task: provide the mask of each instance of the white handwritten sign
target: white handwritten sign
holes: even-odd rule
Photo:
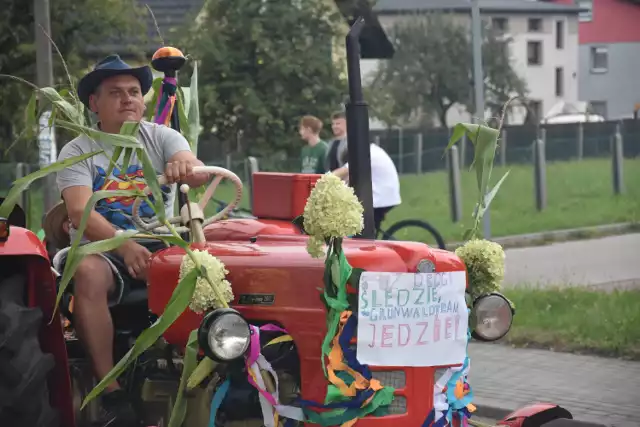
[[[465,301],[466,271],[440,273],[390,273],[364,272],[360,278],[359,291],[359,304],[357,340],[357,357],[360,363],[378,366],[408,366],[421,367],[450,365],[463,363],[466,353],[468,313]]]

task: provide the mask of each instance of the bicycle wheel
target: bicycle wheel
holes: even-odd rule
[[[412,233],[402,233],[401,230],[416,227],[423,230],[422,234],[430,235],[437,244],[440,249],[446,249],[445,243],[443,238],[435,228],[425,221],[413,219],[408,219],[406,220],[402,220],[394,224],[385,231],[380,230],[382,235],[382,240],[409,240],[408,235],[416,235]],[[424,243],[430,244],[429,241]],[[420,239],[420,241],[424,241],[424,239]]]

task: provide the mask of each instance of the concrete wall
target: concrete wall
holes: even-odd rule
[[[580,99],[586,101],[606,101],[607,119],[618,119],[632,116],[635,103],[640,103],[640,91],[638,82],[640,75],[640,43],[615,43],[611,44],[588,44],[580,45],[579,54],[579,91]],[[606,47],[608,51],[608,69],[604,72],[592,72],[591,67],[591,47]]]

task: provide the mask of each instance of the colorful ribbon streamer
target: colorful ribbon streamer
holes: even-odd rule
[[[173,77],[164,77],[157,100],[156,109],[154,115],[154,122],[161,125],[170,126],[171,117],[175,106],[177,86],[177,79]]]
[[[444,427],[453,425],[453,419],[457,418],[461,427],[468,427],[468,420],[476,409],[472,403],[473,393],[468,381],[468,374],[470,367],[470,360],[468,356],[468,343],[471,337],[470,331],[467,332],[467,355],[462,365],[458,367],[451,367],[447,369],[434,385],[433,409],[421,427]]]

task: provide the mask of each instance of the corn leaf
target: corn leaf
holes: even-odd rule
[[[155,170],[145,150],[139,148],[137,151],[138,158],[142,161],[144,177],[148,187],[152,190],[154,210],[157,217],[160,222],[164,222],[166,218],[166,214],[162,190]]]
[[[120,135],[137,137],[137,134],[139,130],[139,122],[128,121],[122,124],[120,131]],[[122,153],[125,148],[121,146],[117,146],[114,151],[110,164],[109,169],[106,175],[107,177],[110,176],[120,157]],[[127,157],[127,152],[131,153],[134,150],[131,148],[126,148],[125,157],[121,170],[126,171],[130,160],[131,154]]]
[[[185,417],[187,408],[187,402],[184,398],[186,384],[189,377],[196,368],[198,349],[197,330],[194,330],[190,333],[183,360],[184,363],[178,390],[175,402],[173,406],[168,425],[168,427],[181,427]]]
[[[50,102],[64,113],[67,119],[74,123],[84,123],[84,119],[78,110],[78,108],[63,98],[61,94],[57,92],[55,88],[51,87],[46,87],[44,88],[39,88],[38,91],[41,94]]]
[[[510,171],[507,171],[503,176],[493,188],[485,197],[484,202],[484,206],[480,208],[478,214],[478,218],[482,218],[485,212],[489,207],[490,204],[494,198],[505,179],[509,175]]]
[[[157,106],[157,103],[163,78],[159,77],[153,80],[152,86],[153,94],[150,102],[148,103],[147,108],[148,115],[146,120],[153,122]]]
[[[128,135],[114,134],[104,132],[64,120],[56,120],[55,125],[78,133],[87,135],[91,139],[100,141],[113,146],[121,146],[127,148],[140,148],[141,144],[136,137]]]
[[[103,152],[104,151],[97,151],[95,152],[87,153],[69,158],[65,160],[54,163],[15,181],[13,185],[2,204],[0,206],[0,217],[7,217],[13,210],[22,192],[30,186],[33,182],[46,176],[52,173],[56,173],[74,164],[78,163]]]
[[[164,313],[157,319],[155,323],[140,334],[132,348],[127,353],[87,396],[82,403],[82,410],[92,400],[98,396],[107,386],[117,379],[132,362],[157,341],[160,337],[178,318],[186,309],[194,292],[199,272],[198,269],[192,269],[178,284],[165,308]]]
[[[185,97],[182,88],[178,87],[176,93],[176,108],[177,108],[180,125],[180,130],[182,134],[189,143],[193,152],[193,147],[191,142],[191,138],[190,129],[188,125],[188,119],[186,114],[184,101]]]
[[[85,256],[104,253],[118,248],[126,241],[138,234],[137,230],[130,230],[119,234],[112,238],[105,240],[91,242],[81,246],[72,247],[68,253],[56,300],[54,315],[58,307],[59,301],[66,290],[81,261]],[[51,319],[53,321],[55,317]]]
[[[86,206],[79,226],[76,232],[72,243],[67,255],[67,259],[62,277],[60,281],[55,307],[57,309],[60,300],[72,278],[83,255],[79,250],[79,246],[90,215],[93,212],[95,204],[100,200],[111,197],[124,196],[135,196],[143,193],[139,190],[136,189],[132,190],[112,190],[98,191],[93,193]],[[118,242],[120,246],[126,240],[132,237],[127,233],[123,233],[105,241],[105,247],[111,247],[112,241]],[[92,242],[87,245],[92,245],[89,250],[96,247],[101,247],[99,242]],[[119,246],[114,246],[111,250]],[[122,236],[126,236],[119,239],[117,239]]]
[[[200,117],[198,93],[198,62],[194,60],[193,67],[193,72],[191,76],[190,87],[190,95],[188,109],[188,117],[189,141],[193,153],[197,156],[198,148],[198,139],[200,131]]]
[[[191,390],[199,385],[206,378],[212,373],[217,365],[215,361],[205,356],[200,362],[193,372],[190,376],[187,382],[187,390]]]

